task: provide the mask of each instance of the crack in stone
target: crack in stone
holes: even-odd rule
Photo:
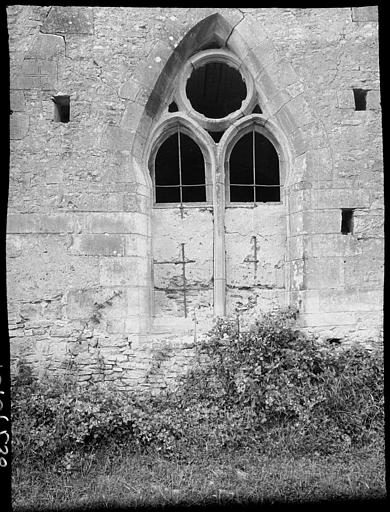
[[[328,82],[328,86],[332,85],[339,73],[339,69],[341,65],[341,61],[343,57],[345,54],[345,48],[344,44],[342,49],[339,53],[337,59],[335,72],[333,78]],[[346,37],[346,33],[345,32],[346,28],[344,26],[343,28],[338,42],[338,46],[340,45],[343,40],[345,42]]]
[[[49,8],[45,16],[45,20],[47,19],[50,13],[53,8],[53,6],[49,6]]]
[[[225,41],[224,46],[227,47],[228,42],[233,32],[240,23],[245,19],[245,15],[242,10],[238,8],[237,10],[241,13],[242,17],[232,28],[230,32]]]
[[[97,63],[95,59],[93,59],[93,64],[95,64],[98,68],[99,69],[97,77],[100,81],[103,84],[112,90],[120,101],[121,100],[124,99],[119,96],[119,92],[112,86],[107,83],[103,78],[101,75],[103,70],[103,67]]]

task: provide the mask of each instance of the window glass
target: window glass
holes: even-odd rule
[[[256,202],[278,201],[280,200],[279,163],[278,155],[272,143],[264,136],[259,133],[255,132],[255,163],[256,185],[263,185],[261,186],[256,186]]]
[[[161,203],[202,202],[206,201],[205,171],[203,155],[197,144],[188,136],[179,130],[164,141],[157,152],[155,162],[155,175],[156,203]]]
[[[257,202],[280,201],[279,163],[278,155],[272,143],[265,137],[259,133],[251,131],[240,138],[235,145],[230,155],[229,168],[230,194],[230,201],[235,202]]]

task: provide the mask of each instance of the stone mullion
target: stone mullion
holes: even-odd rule
[[[225,175],[223,162],[217,161],[217,167],[213,176],[213,199],[214,221],[214,308],[214,312],[215,316],[224,316],[226,313],[226,279],[225,246]]]

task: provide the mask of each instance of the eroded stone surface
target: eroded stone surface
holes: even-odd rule
[[[300,326],[324,339],[338,336],[347,343],[376,341],[382,328],[383,246],[383,172],[377,7],[296,9],[266,8],[245,9],[42,6],[9,6],[7,10],[10,54],[10,174],[7,228],[7,295],[12,358],[23,357],[38,370],[75,372],[80,382],[113,381],[119,389],[142,388],[160,389],[172,384],[176,375],[189,367],[195,344],[211,324],[218,293],[223,289],[228,313],[255,304],[254,312],[292,303],[301,306]],[[255,79],[258,102],[268,123],[275,123],[285,139],[281,143],[287,168],[281,203],[218,210],[218,205],[188,209],[152,207],[152,180],[147,166],[149,136],[172,100],[182,64],[201,47],[220,42],[239,57]],[[70,123],[55,122],[53,95],[70,95]],[[354,209],[352,233],[341,234],[342,210]],[[354,88],[366,91],[366,111],[355,110]],[[223,197],[224,162],[217,168],[216,198]],[[157,354],[165,354],[157,372],[152,365]]]

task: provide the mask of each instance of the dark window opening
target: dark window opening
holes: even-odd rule
[[[351,209],[342,209],[341,231],[342,234],[346,234],[353,233],[353,210]]]
[[[210,131],[208,132],[216,143],[218,143],[222,137],[224,133],[223,131],[216,132],[214,131]]]
[[[205,172],[203,155],[197,144],[188,136],[179,131],[166,139],[157,152],[155,162],[155,179],[156,203],[204,202],[206,198]]]
[[[253,130],[240,138],[234,147],[230,156],[229,164],[230,198],[230,202],[250,202],[257,203],[261,202],[280,201],[279,160],[278,155],[273,145],[267,138]]]
[[[172,101],[168,107],[168,112],[177,112],[179,110],[177,105],[176,102]]]
[[[255,113],[262,114],[262,111],[259,105],[257,104],[253,110],[252,113]]]
[[[70,119],[70,95],[60,95],[52,98],[54,105],[54,121],[59,122],[67,123]]]
[[[354,94],[355,106],[355,110],[358,111],[366,110],[367,106],[367,101],[366,103],[367,97],[367,90],[359,89],[355,89],[353,90]]]
[[[210,62],[205,65],[194,70],[187,82],[186,89],[187,96],[194,110],[204,115],[209,118],[218,119],[225,117],[229,114],[239,109],[247,93],[246,86],[239,71],[223,63],[215,62]]]

